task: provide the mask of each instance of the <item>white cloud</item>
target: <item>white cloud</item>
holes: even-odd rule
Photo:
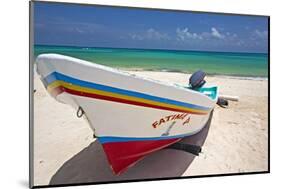
[[[130,37],[134,40],[143,40],[143,37],[139,36],[141,35],[134,34],[130,34]]]
[[[189,29],[187,28],[182,29],[178,28],[176,29],[177,39],[183,41],[190,39],[197,39],[202,40],[203,38],[201,34],[200,34],[189,32]]]
[[[219,32],[216,28],[212,27],[211,30],[211,35],[216,38],[223,39],[225,38],[225,36]]]
[[[168,40],[171,38],[168,35],[168,34],[160,32],[152,28],[151,28],[147,30],[146,31],[141,33],[137,33],[129,34],[130,37],[134,40],[147,40],[145,39],[154,40]]]
[[[84,33],[85,33],[85,31],[81,29],[77,28],[75,28],[75,31],[81,34]]]
[[[188,43],[192,44],[201,43],[202,41],[206,41],[206,44],[219,45],[230,43],[237,46],[245,46],[246,42],[240,39],[238,35],[229,31],[225,31],[223,32],[220,30],[214,27],[209,28],[207,31],[203,32],[195,32],[191,31],[188,27],[185,27],[181,28],[177,28],[175,31],[175,35],[171,36],[166,33],[158,31],[154,28],[150,28],[142,32],[128,34],[131,39],[140,41],[143,40],[176,40],[184,44]],[[257,32],[257,34],[255,34],[260,36],[265,35],[265,33]]]
[[[256,37],[260,38],[265,39],[268,37],[268,31],[263,31],[255,30],[253,35]]]
[[[152,28],[151,28],[146,31],[147,35],[148,38],[153,39],[169,39],[168,35],[165,33],[163,33],[159,32]]]
[[[65,21],[64,18],[57,18],[57,19],[49,21],[45,21],[47,22],[43,24],[45,25],[40,24],[43,25],[38,27],[47,26],[46,27],[64,32],[69,32],[83,34],[81,33],[90,34],[97,32],[97,31],[101,32],[106,31],[106,27],[103,25],[94,23],[82,22]],[[39,26],[35,26],[37,27]]]
[[[239,40],[236,44],[236,45],[241,46],[245,45],[245,42],[243,40]]]
[[[182,29],[178,28],[176,30],[177,40],[182,41],[199,40],[208,40],[208,41],[212,39],[225,39],[227,34],[227,37],[233,38],[237,37],[236,34],[232,34],[228,32],[227,33],[226,35],[220,32],[214,27],[212,27],[210,32],[203,32],[201,33],[191,32],[187,27]]]

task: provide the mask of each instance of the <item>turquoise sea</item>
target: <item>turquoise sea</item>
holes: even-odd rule
[[[57,46],[35,45],[34,49],[35,59],[39,54],[46,53],[55,53],[70,56],[108,66],[128,70],[166,71],[175,72],[191,73],[199,69],[203,70],[208,73],[206,74],[240,76],[247,77],[268,77],[268,54],[260,53],[245,53],[223,52],[186,51],[176,50],[165,50],[143,49],[132,49],[110,48],[82,47]]]

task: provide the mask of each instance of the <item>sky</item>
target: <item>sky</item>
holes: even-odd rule
[[[49,45],[97,47],[130,48],[153,49],[192,50],[207,51],[247,52],[266,53],[268,50],[268,17],[216,14],[191,12],[183,11],[170,11],[143,9],[94,6],[87,6],[71,4],[63,4],[35,2],[34,11],[34,44]]]

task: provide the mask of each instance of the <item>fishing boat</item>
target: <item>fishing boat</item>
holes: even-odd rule
[[[55,54],[40,54],[36,60],[37,70],[46,89],[57,101],[70,105],[77,110],[77,117],[84,116],[88,121],[93,131],[95,136],[102,145],[110,166],[115,174],[120,174],[150,153],[157,151],[178,142],[184,137],[193,135],[201,131],[208,120],[218,100],[218,86],[207,86],[202,79],[197,81],[196,78],[203,73],[198,73],[190,79],[191,84],[186,86],[182,86],[175,84],[169,84],[138,76],[105,66],[66,56]]]

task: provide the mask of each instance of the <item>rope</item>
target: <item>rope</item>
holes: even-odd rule
[[[84,111],[79,105],[79,107],[76,114],[78,118],[80,118],[84,115]]]

